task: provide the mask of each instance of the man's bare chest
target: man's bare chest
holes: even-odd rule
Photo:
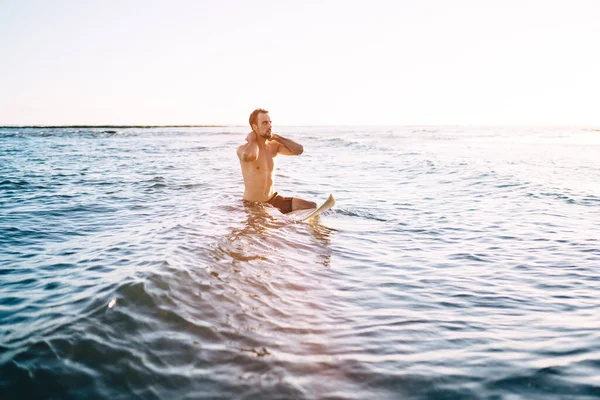
[[[274,154],[270,151],[265,151],[260,153],[256,161],[246,164],[248,171],[253,174],[268,174],[272,173],[275,167],[275,159],[276,153]]]

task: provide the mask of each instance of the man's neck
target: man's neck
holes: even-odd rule
[[[255,133],[256,141],[259,147],[263,147],[265,145],[266,141],[268,140],[257,133]]]

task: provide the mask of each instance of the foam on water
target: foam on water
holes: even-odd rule
[[[303,156],[278,158],[277,191],[320,202],[333,192],[338,204],[315,225],[293,223],[268,206],[247,206],[241,201],[242,181],[235,149],[245,136],[246,128],[118,128],[114,132],[99,128],[0,128],[0,398],[528,398],[592,398],[600,396],[599,274],[600,248],[600,172],[598,132],[590,129],[558,128],[364,127],[283,127],[278,132],[298,140],[306,147]]]

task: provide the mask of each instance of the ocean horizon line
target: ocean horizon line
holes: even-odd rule
[[[165,125],[106,125],[101,125],[0,125],[0,128],[31,128],[40,129],[63,128],[117,128],[115,129],[124,128],[148,128],[146,129],[155,128],[179,128],[202,127],[218,127],[239,126],[241,125],[197,125],[193,124],[181,125],[173,125],[169,124]]]

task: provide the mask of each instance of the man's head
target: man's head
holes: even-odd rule
[[[268,140],[271,136],[271,121],[267,110],[261,109],[260,108],[255,110],[250,114],[249,121],[251,127],[254,132],[258,135]]]

